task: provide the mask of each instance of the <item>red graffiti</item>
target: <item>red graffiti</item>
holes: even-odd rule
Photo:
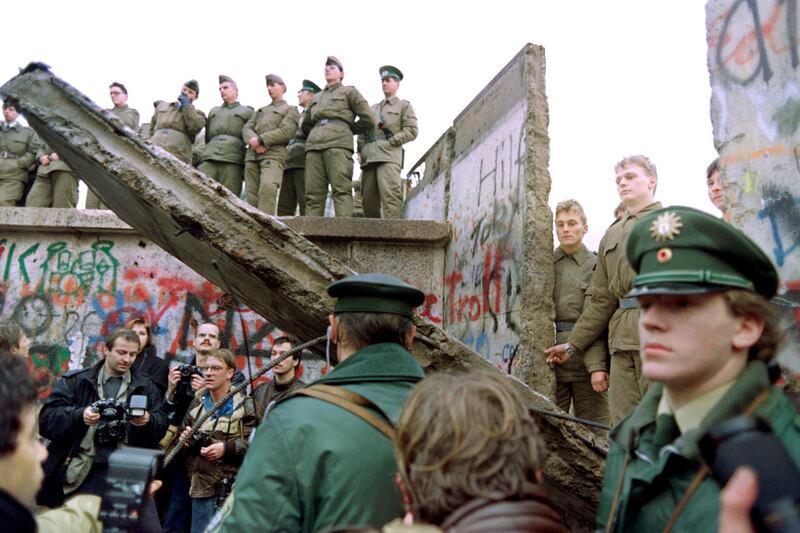
[[[420,312],[420,316],[429,319],[432,323],[437,324],[442,324],[442,318],[433,314],[434,313],[433,308],[438,302],[438,296],[434,294],[430,293],[425,295],[425,301],[423,304],[423,310]]]

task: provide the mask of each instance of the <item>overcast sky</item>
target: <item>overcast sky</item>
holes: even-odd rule
[[[355,85],[371,104],[382,98],[377,68],[385,63],[396,65],[406,74],[398,95],[414,104],[421,130],[417,140],[406,146],[406,171],[434,143],[469,102],[528,41],[546,47],[552,187],[549,204],[572,197],[584,203],[591,227],[586,243],[595,249],[618,202],[612,165],[624,156],[638,152],[650,156],[660,170],[657,198],[666,205],[680,203],[715,212],[705,193],[705,166],[715,157],[709,112],[710,89],[706,61],[704,1],[620,0],[441,2],[411,0],[391,3],[365,2],[171,2],[27,1],[12,4],[0,0],[4,15],[16,21],[3,27],[0,79],[7,80],[32,59],[50,64],[53,72],[103,106],[109,108],[108,83],[122,81],[130,92],[129,104],[140,111],[143,123],[150,120],[153,100],[176,98],[182,83],[193,77],[200,81],[199,108],[206,112],[219,103],[217,74],[226,74],[238,81],[241,102],[257,108],[268,103],[264,75],[279,73],[287,83],[287,102],[296,104],[296,92],[303,77],[322,85],[325,56],[336,55],[344,65],[345,83]]]

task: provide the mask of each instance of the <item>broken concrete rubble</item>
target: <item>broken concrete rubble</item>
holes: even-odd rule
[[[239,300],[281,328],[307,340],[323,333],[332,304],[324,289],[330,282],[353,273],[349,268],[317,247],[278,218],[268,216],[244,203],[219,184],[160,149],[143,140],[111,114],[100,109],[84,95],[43,68],[32,66],[0,87],[3,96],[17,99],[31,126],[95,190],[105,204],[128,224],[209,280],[232,291]],[[549,451],[544,467],[550,491],[573,529],[591,529],[602,478],[605,444],[584,428],[572,422],[542,416],[541,425]],[[412,351],[427,371],[454,371],[494,367],[431,322],[417,318],[418,336]],[[516,380],[532,408],[555,410],[555,406],[545,397]]]

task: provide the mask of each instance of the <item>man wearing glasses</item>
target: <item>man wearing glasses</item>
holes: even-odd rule
[[[232,484],[247,449],[249,434],[258,423],[251,398],[240,392],[236,394],[200,426],[192,439],[187,440],[185,446],[189,452],[185,463],[191,480],[189,493],[192,503],[191,533],[204,531],[209,520],[217,508],[221,506]],[[228,349],[217,349],[208,354],[202,367],[205,388],[196,395],[184,420],[184,432],[188,432],[197,419],[212,409],[214,405],[228,394],[236,367],[235,356]]]

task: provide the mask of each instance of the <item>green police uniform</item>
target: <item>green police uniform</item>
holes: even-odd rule
[[[654,384],[631,415],[611,431],[609,451],[596,526],[605,530],[632,532],[662,531],[672,520],[674,531],[717,531],[719,515],[719,485],[701,470],[702,460],[699,441],[711,428],[734,417],[750,412],[768,422],[796,465],[800,465],[800,416],[780,389],[771,386],[768,369],[764,362],[750,357],[743,370],[734,379],[693,399],[673,412],[665,398],[664,385]],[[762,250],[739,230],[706,213],[688,207],[671,207],[646,216],[634,227],[627,244],[627,257],[638,274],[633,281],[630,296],[700,294],[739,289],[757,293],[766,299],[775,295],[778,284],[777,272]]]
[[[661,207],[660,202],[653,202],[635,215],[626,214],[623,219],[612,224],[606,232],[599,245],[597,263],[590,287],[591,301],[577,322],[568,339],[578,350],[585,351],[607,328],[609,349],[611,356],[609,394],[609,405],[612,425],[616,424],[637,405],[646,391],[647,383],[642,375],[639,354],[638,321],[639,315],[635,302],[627,298],[634,274],[627,261],[624,248],[629,234],[637,221]]]
[[[160,102],[156,107],[150,123],[150,141],[166,150],[187,164],[192,164],[192,146],[197,135],[204,126],[206,121],[205,114],[190,103],[182,106],[178,101],[171,102]]]
[[[54,152],[46,145],[42,144],[37,154],[37,159],[40,163],[34,183],[26,198],[25,207],[34,207],[76,208],[78,199],[78,177],[62,159],[52,160],[46,165],[41,163],[41,158]]]
[[[403,145],[415,139],[418,133],[417,118],[410,103],[394,96],[372,106],[373,115],[379,120],[377,128],[365,135],[359,136],[359,149],[362,170],[361,185],[363,212],[365,217],[380,218],[382,206],[384,218],[403,218],[403,194],[401,182],[401,171],[403,163]],[[393,66],[383,66],[379,71],[382,78],[391,77],[402,81],[402,73]]]
[[[245,158],[245,191],[248,203],[271,215],[276,214],[277,193],[282,179],[284,165],[287,155],[287,144],[297,132],[299,112],[283,100],[279,100],[257,110],[247,122],[242,132],[242,138],[248,146]],[[261,144],[267,148],[266,153],[258,154],[248,143],[254,137],[258,137]],[[277,75],[267,75],[267,83],[284,83]]]
[[[231,104],[226,103],[211,110],[209,114],[205,132],[205,146],[202,152],[202,162],[199,169],[222,184],[237,196],[241,194],[244,169],[245,145],[242,139],[242,132],[245,125],[253,114],[253,108],[236,102]]]
[[[585,353],[578,353],[562,364],[556,366],[556,403],[562,410],[570,412],[570,404],[574,404],[574,412],[576,416],[607,425],[609,421],[607,394],[594,391],[591,384],[591,372],[608,371],[607,362],[606,335],[603,334],[589,346]],[[566,342],[570,332],[588,302],[587,293],[597,257],[583,245],[574,254],[567,254],[559,246],[554,253],[554,270],[555,274],[554,295],[557,343]]]
[[[25,184],[28,179],[28,169],[36,160],[36,154],[40,145],[39,139],[31,128],[23,126],[16,121],[12,126],[4,122],[0,128],[0,206],[15,206],[22,198]]]
[[[305,108],[299,117],[297,131],[294,138],[290,140],[287,146],[287,156],[280,188],[277,209],[277,216],[294,216],[297,210],[300,216],[305,216],[305,146],[306,136],[303,130],[302,125],[306,115]],[[308,91],[315,94],[321,91],[320,87],[309,80],[303,80],[301,91]]]
[[[402,497],[393,479],[396,469],[392,441],[362,418],[338,406],[313,397],[292,396],[276,405],[267,415],[257,431],[241,469],[232,494],[222,513],[213,519],[209,531],[236,532],[264,531],[315,532],[342,526],[381,525],[403,514]],[[375,415],[393,422],[397,420],[404,402],[414,386],[424,375],[420,366],[406,348],[394,343],[380,343],[368,346],[352,354],[327,375],[315,382],[357,393],[373,403]],[[329,286],[329,294],[338,299],[334,313],[361,312],[385,312],[411,317],[413,308],[424,301],[424,293],[394,278],[377,274],[366,274],[346,278]]]
[[[333,202],[336,216],[352,216],[353,208],[352,183],[353,165],[353,134],[375,130],[377,121],[366,100],[354,86],[344,86],[340,81],[326,86],[320,93],[316,94],[307,111],[308,118],[303,123],[304,132],[308,135],[306,143],[306,215],[311,216],[323,216],[329,183],[333,193]]]
[[[139,131],[140,114],[137,110],[132,108],[126,104],[121,106],[115,106],[111,109],[106,110],[115,114],[128,127],[137,132]],[[94,191],[89,188],[85,205],[87,209],[107,209]]]

